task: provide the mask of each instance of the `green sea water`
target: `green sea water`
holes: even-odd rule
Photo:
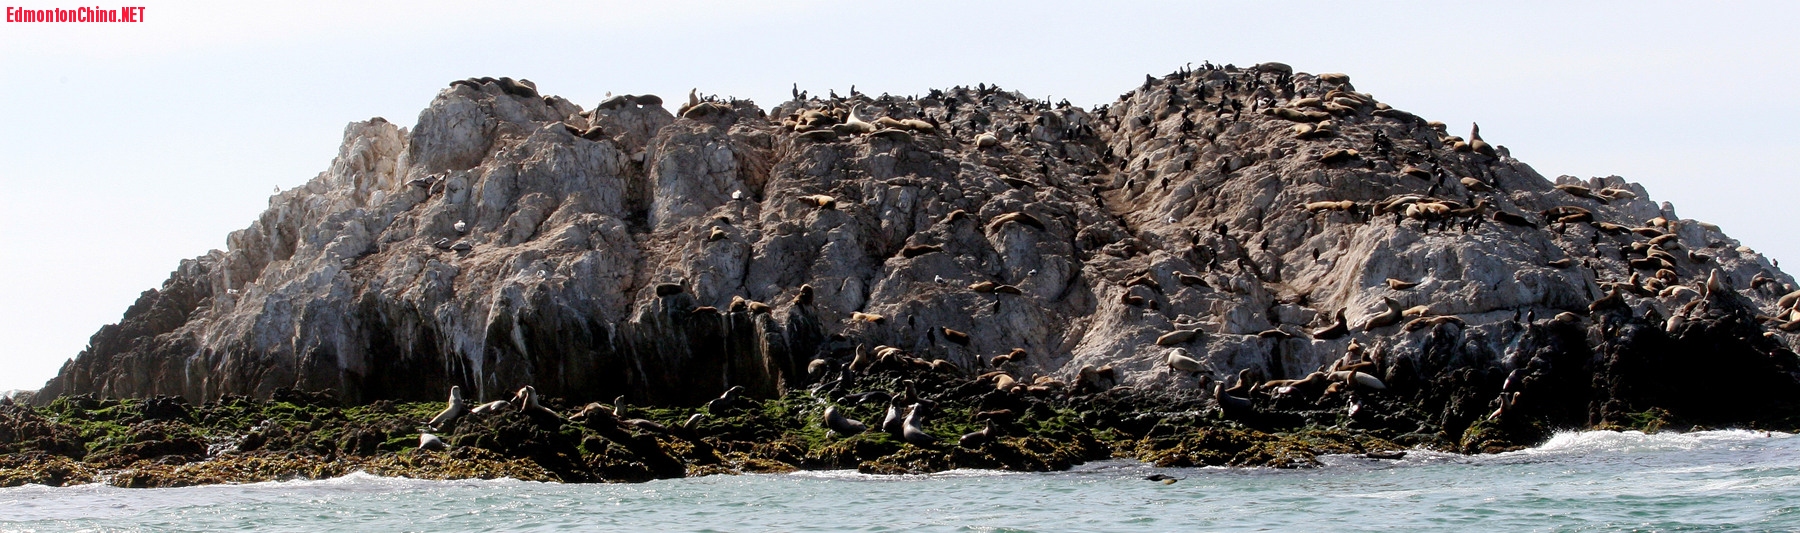
[[[1160,469],[1133,462],[1105,461],[1058,473],[959,471],[927,476],[868,476],[842,471],[771,475],[716,476],[635,484],[562,485],[511,481],[423,481],[356,474],[338,479],[170,489],[121,489],[104,486],[54,488],[35,486],[0,489],[0,531],[24,531],[905,531],[1005,532],[1116,531],[1745,531],[1800,531],[1800,440],[1779,432],[1713,431],[1682,434],[1591,432],[1560,434],[1539,448],[1491,456],[1464,456],[1415,451],[1398,461],[1332,455],[1322,468],[1289,471],[1226,468]],[[1171,485],[1142,479],[1155,472],[1180,478]]]

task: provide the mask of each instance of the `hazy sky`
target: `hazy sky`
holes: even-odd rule
[[[407,126],[449,80],[475,76],[530,78],[543,91],[591,107],[609,91],[679,98],[689,89],[753,99],[767,108],[788,98],[791,83],[812,91],[918,94],[935,87],[983,82],[1085,106],[1110,102],[1152,73],[1161,76],[1186,63],[1284,61],[1305,72],[1347,72],[1358,89],[1465,134],[1470,123],[1544,175],[1621,176],[1645,184],[1656,201],[1673,201],[1682,216],[1716,222],[1734,237],[1778,259],[1800,260],[1800,241],[1777,228],[1794,221],[1800,109],[1800,2],[1658,3],[1381,2],[1180,2],[1160,3],[952,2],[560,3],[521,7],[492,2],[437,2],[415,6],[370,2],[294,2],[289,6],[147,2],[142,24],[0,24],[0,257],[0,390],[39,387],[104,324],[116,322],[142,291],[159,286],[180,261],[224,246],[226,233],[250,225],[275,189],[296,187],[327,168],[348,122],[376,116]]]

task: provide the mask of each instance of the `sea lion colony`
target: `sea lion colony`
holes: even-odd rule
[[[267,399],[280,386],[329,391],[348,404],[436,398],[458,386],[486,423],[424,426],[456,405],[425,404],[417,421],[393,415],[376,448],[391,453],[421,445],[554,462],[513,438],[568,426],[553,474],[562,479],[630,479],[700,470],[836,466],[894,473],[982,465],[1032,469],[1117,453],[1169,464],[1306,464],[1310,453],[1415,446],[1486,452],[1531,444],[1556,428],[1748,425],[1791,427],[1800,313],[1793,280],[1760,255],[1618,178],[1545,180],[1472,127],[1467,140],[1355,90],[1346,75],[1311,75],[1269,63],[1250,68],[1208,65],[1151,78],[1110,105],[1087,110],[978,84],[913,97],[803,94],[770,110],[694,92],[674,115],[654,96],[618,96],[588,111],[523,81],[464,79],[442,92],[409,132],[378,119],[352,125],[333,170],[272,200],[270,214],[231,238],[231,249],[185,262],[160,291],[150,292],[35,398],[68,412],[111,401],[56,397],[181,395],[203,412],[238,394]],[[574,468],[611,449],[646,471]],[[727,391],[755,418],[720,418],[705,407]],[[598,402],[622,395],[653,410],[631,419]],[[1037,437],[1070,445],[1025,454]]]

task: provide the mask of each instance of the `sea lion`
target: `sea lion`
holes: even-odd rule
[[[473,416],[486,416],[500,413],[515,408],[511,402],[504,400],[496,400],[476,407],[470,410],[469,414]]]
[[[1384,281],[1389,289],[1398,291],[1412,288],[1420,284],[1420,282],[1408,282],[1392,278],[1388,278]]]
[[[1326,152],[1319,157],[1318,161],[1323,164],[1330,164],[1354,160],[1359,158],[1361,153],[1356,150],[1344,148],[1346,149],[1334,149]]]
[[[991,441],[995,432],[995,427],[992,420],[988,420],[984,428],[980,430],[962,435],[959,439],[958,446],[965,448],[978,448]]]
[[[825,411],[822,418],[823,425],[843,437],[853,436],[867,431],[866,425],[859,421],[847,417],[840,413],[836,406],[829,406]]]
[[[913,245],[904,247],[901,251],[901,256],[905,258],[911,258],[923,255],[942,251],[944,247],[937,245]]]
[[[521,412],[541,422],[553,422],[547,425],[558,426],[565,419],[553,410],[543,406],[539,402],[539,396],[534,386],[526,386],[517,393],[513,402]]]
[[[1015,379],[1011,376],[1003,373],[994,378],[994,385],[997,390],[1005,392],[1010,392],[1017,384]]]
[[[1223,383],[1216,383],[1213,390],[1213,395],[1220,408],[1228,416],[1253,412],[1253,404],[1249,399],[1238,397],[1225,390]]]
[[[623,427],[636,429],[642,431],[666,435],[675,436],[675,432],[665,425],[661,423],[646,419],[635,418],[620,421],[620,426]]]
[[[1725,283],[1718,270],[1714,270],[1710,272],[1704,285],[1705,290],[1704,295],[1709,298],[1711,298],[1731,292],[1731,290]]]
[[[903,430],[903,421],[905,417],[902,408],[901,398],[897,395],[890,398],[888,407],[885,413],[881,428],[885,432],[896,438],[904,439]]]
[[[1024,212],[1012,212],[995,217],[988,225],[990,230],[995,229],[1009,222],[1015,222],[1032,227],[1040,231],[1046,230],[1046,226],[1036,217]]]
[[[606,99],[600,102],[596,107],[602,110],[612,110],[636,104],[634,96],[629,95],[618,95]]]
[[[861,117],[861,110],[863,106],[857,105],[852,107],[843,124],[838,125],[832,128],[842,134],[866,134],[875,132],[877,127]]]
[[[1335,314],[1334,324],[1312,332],[1312,338],[1322,340],[1329,340],[1343,337],[1349,333],[1349,329],[1345,316],[1345,308],[1340,308]]]
[[[970,345],[970,334],[946,327],[940,326],[941,332],[945,339],[953,343],[964,346]]]
[[[797,135],[798,139],[815,142],[831,142],[838,139],[838,135],[835,131],[828,129],[814,130],[801,132]]]
[[[1602,204],[1609,203],[1607,199],[1594,193],[1591,189],[1583,186],[1567,184],[1553,186],[1557,189],[1575,196],[1594,200]]]
[[[910,143],[912,140],[912,136],[907,130],[898,128],[884,128],[875,131],[869,134],[871,138],[882,138],[904,143]]]
[[[1154,343],[1160,346],[1174,346],[1187,343],[1199,337],[1200,331],[1196,329],[1177,329],[1177,330],[1166,333],[1158,337]]]
[[[882,315],[869,313],[853,312],[850,320],[858,322],[866,322],[879,324],[885,322],[885,317]]]
[[[1255,71],[1263,73],[1269,73],[1281,75],[1289,75],[1293,74],[1293,68],[1285,63],[1275,62],[1263,62],[1252,67]]]
[[[1387,309],[1386,311],[1376,314],[1365,321],[1361,329],[1365,331],[1369,331],[1394,324],[1401,318],[1401,310],[1397,301],[1387,297],[1383,297],[1383,302]]]
[[[1264,114],[1286,120],[1298,122],[1312,121],[1313,117],[1305,112],[1300,110],[1286,107],[1275,107],[1262,110]]]
[[[1329,376],[1332,380],[1341,381],[1354,386],[1375,390],[1385,390],[1387,387],[1380,379],[1373,375],[1365,372],[1351,371],[1334,372]]]
[[[982,281],[969,285],[968,288],[973,291],[979,293],[990,293],[994,291],[998,285],[990,281]]]
[[[956,209],[947,214],[942,220],[943,223],[949,223],[968,218],[970,216],[967,211],[960,209]]]
[[[1800,304],[1800,289],[1780,297],[1777,301],[1776,307],[1779,309],[1787,310],[1796,308],[1797,304]]]
[[[1349,211],[1355,207],[1355,201],[1344,200],[1346,201],[1326,201],[1303,203],[1302,207],[1306,210],[1314,212],[1330,210],[1341,211]]]
[[[1415,166],[1407,165],[1402,168],[1400,172],[1404,175],[1424,179],[1430,179],[1433,175],[1431,172]]]
[[[1027,357],[1027,352],[1021,348],[1015,348],[1009,353],[994,356],[990,361],[990,365],[997,368],[1009,363],[1021,362]]]
[[[877,358],[871,355],[862,344],[858,344],[855,349],[855,355],[849,366],[850,370],[860,372],[876,363]]]
[[[718,413],[728,409],[735,408],[743,401],[740,395],[747,389],[740,385],[734,385],[726,390],[719,397],[709,401],[704,406],[708,413]]]
[[[1595,220],[1592,212],[1584,208],[1573,206],[1558,206],[1544,210],[1540,214],[1547,220],[1563,223],[1585,222]]]
[[[1167,353],[1165,360],[1166,366],[1179,371],[1191,373],[1203,372],[1205,366],[1198,360],[1187,355],[1185,350],[1178,348]]]
[[[1410,332],[1447,323],[1455,323],[1460,325],[1464,323],[1460,318],[1453,316],[1423,316],[1412,320],[1403,326],[1403,330]]]
[[[1339,73],[1324,73],[1316,75],[1316,78],[1321,82],[1341,85],[1349,82],[1350,78],[1347,74]]]
[[[798,198],[804,204],[820,209],[835,209],[837,205],[837,200],[833,197],[828,195],[819,194],[815,195],[805,195]]]
[[[1598,195],[1606,198],[1610,200],[1624,200],[1637,199],[1638,197],[1635,193],[1629,190],[1621,188],[1605,188],[1595,193]]]
[[[1563,269],[1571,267],[1574,263],[1571,258],[1561,258],[1563,259],[1554,260],[1546,262],[1546,265],[1554,268]]]
[[[997,147],[1000,145],[1000,141],[997,136],[991,133],[981,133],[976,137],[975,142],[977,148],[983,149]]]
[[[1506,211],[1498,208],[1491,217],[1495,221],[1510,225],[1536,229],[1540,226],[1523,216]]]
[[[888,129],[888,128],[897,129],[903,129],[905,128],[904,124],[900,121],[891,117],[885,116],[876,118],[872,123],[879,128]]]
[[[921,404],[913,404],[902,423],[902,430],[903,440],[916,446],[927,447],[936,444],[937,438],[925,432],[922,426],[923,409]]]
[[[422,450],[441,451],[448,449],[448,445],[437,436],[429,433],[420,433],[418,449]]]
[[[1491,192],[1495,190],[1493,187],[1478,179],[1471,177],[1462,177],[1459,181],[1465,188],[1475,192]]]
[[[1428,305],[1419,305],[1404,310],[1401,314],[1402,317],[1422,317],[1430,315],[1432,311]]]
[[[428,422],[428,426],[435,428],[441,428],[453,422],[466,413],[466,406],[459,386],[452,386],[450,390],[446,408]]]
[[[677,115],[682,115],[688,110],[698,106],[701,104],[701,100],[697,94],[697,88],[692,88],[688,94],[687,103],[679,108]]]
[[[1617,235],[1629,232],[1629,228],[1616,224],[1601,221],[1597,221],[1592,224],[1596,229],[1611,234]]]
[[[1152,290],[1158,293],[1163,293],[1159,282],[1147,272],[1130,279],[1125,282],[1125,287],[1139,286],[1143,286]]]
[[[1690,299],[1702,296],[1700,292],[1690,287],[1683,285],[1673,285],[1663,289],[1654,295],[1661,298],[1667,298]]]
[[[1179,282],[1183,285],[1198,286],[1207,287],[1208,285],[1204,278],[1196,275],[1179,272],[1177,272],[1176,276]]]
[[[1472,123],[1472,129],[1468,146],[1469,151],[1475,152],[1490,157],[1495,157],[1497,154],[1495,148],[1480,137],[1478,124]]]

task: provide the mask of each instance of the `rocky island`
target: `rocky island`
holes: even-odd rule
[[[587,109],[513,78],[455,80],[405,129],[378,118],[351,124],[331,168],[303,186],[276,194],[259,220],[229,236],[227,249],[184,261],[161,288],[147,291],[37,393],[0,402],[0,485],[103,483],[139,487],[326,477],[358,470],[411,477],[610,481],[823,468],[906,474],[961,468],[1051,470],[1110,456],[1167,465],[1309,466],[1328,452],[1390,457],[1412,447],[1473,453],[1519,450],[1563,428],[1796,428],[1800,290],[1765,257],[1619,177],[1546,179],[1471,127],[1467,138],[1356,90],[1345,74],[1309,74],[1267,62],[1250,68],[1206,65],[1147,79],[1111,104],[1087,110],[981,84],[915,96],[803,94],[766,111],[751,102],[690,93],[679,106],[652,95],[618,95]]]

